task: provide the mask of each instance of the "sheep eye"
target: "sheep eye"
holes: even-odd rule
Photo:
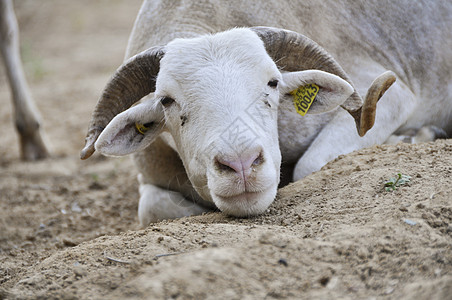
[[[174,101],[175,100],[169,97],[163,97],[160,101],[161,104],[165,107],[169,107]]]
[[[278,80],[271,80],[268,82],[268,86],[274,88],[276,88],[278,84]]]

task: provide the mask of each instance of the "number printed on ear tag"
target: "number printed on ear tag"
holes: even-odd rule
[[[307,113],[310,107],[314,101],[319,91],[319,87],[315,84],[311,84],[303,86],[302,86],[297,89],[290,92],[291,95],[293,95],[293,100],[295,108],[298,113],[303,116]]]

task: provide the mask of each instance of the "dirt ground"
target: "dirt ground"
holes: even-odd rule
[[[263,216],[246,219],[237,219],[214,213],[155,224],[140,230],[136,214],[138,198],[136,172],[129,158],[109,159],[97,156],[85,162],[78,159],[91,112],[106,81],[122,60],[129,34],[140,5],[138,0],[87,1],[23,0],[15,4],[20,25],[23,58],[31,89],[45,121],[44,126],[54,157],[34,164],[19,161],[18,143],[11,116],[10,96],[3,67],[0,71],[0,240],[0,299],[143,299],[271,299],[275,298],[310,299],[452,299],[452,139],[416,145],[377,146],[340,157],[312,175],[279,191],[277,199]],[[411,176],[410,182],[391,192],[383,190],[383,182],[399,173]]]

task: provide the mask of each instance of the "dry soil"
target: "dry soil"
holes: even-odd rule
[[[276,200],[263,216],[245,219],[230,218],[218,212],[154,224],[145,229],[139,229],[136,215],[138,198],[136,172],[129,158],[109,159],[96,156],[82,163],[78,158],[91,112],[106,81],[122,60],[129,34],[141,1],[36,1],[28,0],[15,3],[20,24],[23,59],[31,88],[44,120],[44,129],[51,144],[52,159],[28,164],[19,160],[18,143],[11,116],[10,95],[4,71],[0,68],[0,286],[0,299],[54,298],[63,299],[271,299],[275,298],[308,299],[452,299],[452,164],[452,139],[416,145],[377,146],[340,157],[317,172],[280,190]],[[383,182],[398,173],[411,176],[410,182],[391,192],[384,191]]]

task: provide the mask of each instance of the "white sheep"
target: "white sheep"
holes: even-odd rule
[[[8,0],[0,0],[0,45],[2,57],[5,64],[7,75],[11,89],[14,109],[14,116],[16,128],[19,134],[20,142],[21,158],[25,160],[34,160],[46,158],[49,154],[40,129],[41,126],[40,115],[29,90],[20,58],[19,45],[19,33],[17,21],[13,9],[12,1]]]
[[[383,5],[378,1],[367,1],[358,5],[355,1],[272,1],[197,1],[178,2],[145,1],[138,15],[125,56],[129,58],[108,83],[95,109],[81,156],[85,160],[96,150],[107,155],[122,155],[133,153],[139,172],[140,189],[139,220],[143,226],[162,219],[196,214],[216,208],[232,216],[248,216],[263,213],[274,199],[279,185],[301,178],[319,169],[331,159],[357,149],[385,142],[394,132],[431,125],[450,130],[451,103],[448,99],[450,71],[452,62],[450,47],[452,40],[450,31],[452,10],[450,4],[434,3],[388,2]],[[304,117],[295,110],[308,111]],[[375,120],[376,105],[381,96],[377,113]],[[131,107],[144,96],[143,102]],[[248,27],[262,25],[273,27]]]

